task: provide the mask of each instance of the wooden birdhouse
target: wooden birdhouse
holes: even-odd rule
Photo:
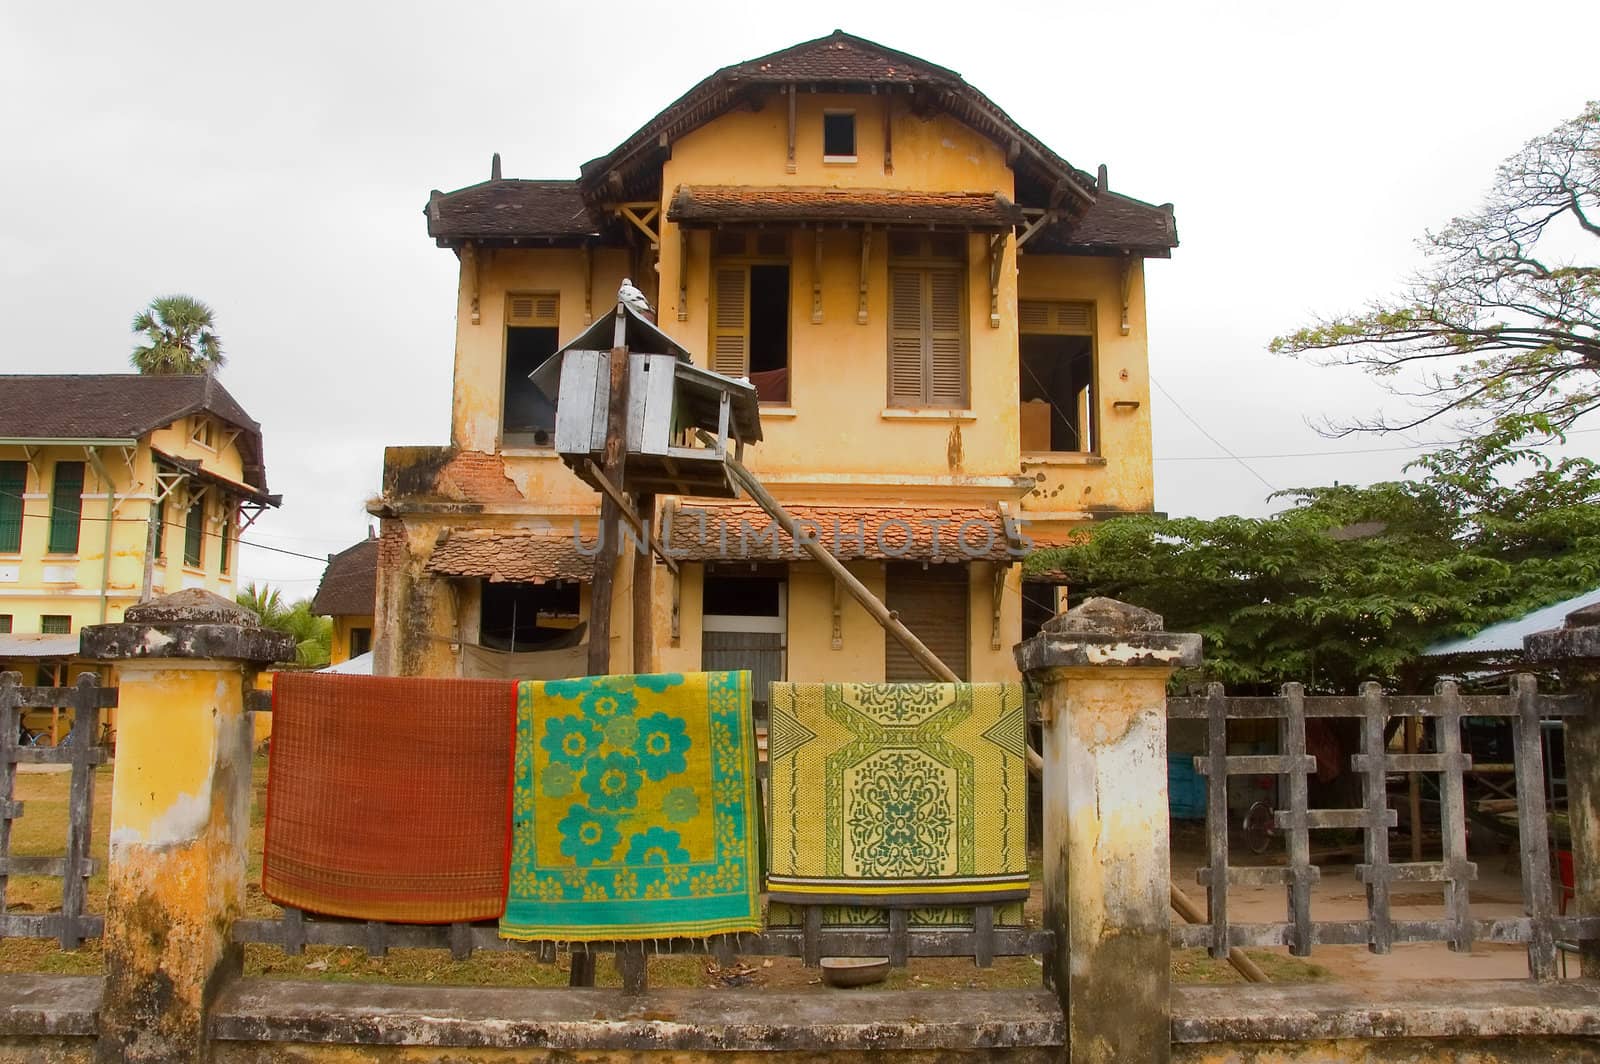
[[[610,395],[610,366],[614,350],[628,357],[625,461],[619,490],[628,495],[666,493],[727,499],[738,495],[722,461],[731,444],[736,455],[744,444],[761,440],[757,394],[750,382],[727,377],[693,365],[688,351],[668,337],[631,306],[619,302],[615,314],[605,316],[557,352],[529,376],[537,388],[556,403],[555,449],[571,469],[598,490],[603,490],[596,474],[605,445]],[[714,445],[701,445],[696,429],[714,437]]]

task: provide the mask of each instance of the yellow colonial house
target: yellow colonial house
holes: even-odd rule
[[[369,531],[368,538],[338,553],[328,555],[328,563],[311,604],[312,613],[332,618],[330,665],[337,665],[371,652],[373,647],[374,620],[373,615],[376,596],[377,537]]]
[[[212,376],[0,375],[0,670],[21,670],[25,683],[66,683],[99,665],[77,658],[78,632],[85,625],[121,621],[123,609],[147,596],[200,587],[233,598],[239,534],[265,507],[280,503],[266,491],[260,427]]]
[[[528,375],[613,307],[625,277],[651,300],[662,331],[701,365],[753,383],[763,436],[744,456],[760,479],[960,674],[975,680],[1015,678],[1011,646],[1057,606],[1055,587],[1023,582],[1018,557],[1095,519],[1153,508],[1144,264],[1177,246],[1174,211],[1122,195],[1053,152],[953,71],[842,32],[716,71],[571,180],[503,179],[497,155],[488,181],[428,199],[427,233],[460,259],[451,445],[388,449],[381,497],[376,671],[404,675],[505,674],[492,656],[569,645],[589,613],[598,495],[565,467],[553,448],[554,407]],[[801,559],[750,503],[658,497],[656,530],[682,564],[651,566],[655,668],[752,667],[762,680],[919,680],[922,671],[815,563]],[[612,662],[631,660],[630,563],[615,580]]]

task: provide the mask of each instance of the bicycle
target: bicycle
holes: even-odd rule
[[[19,726],[18,747],[46,747],[50,745],[50,731],[43,729],[30,729],[24,724]]]
[[[1276,786],[1276,777],[1265,776],[1258,779],[1256,786],[1269,793],[1269,798],[1255,801],[1248,809],[1241,822],[1241,831],[1245,845],[1253,854],[1263,854],[1270,846],[1277,833],[1275,803],[1272,799]]]

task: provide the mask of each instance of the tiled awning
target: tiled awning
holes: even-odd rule
[[[572,533],[546,532],[541,533],[475,529],[455,532],[435,547],[426,565],[427,571],[453,577],[480,577],[495,582],[540,583],[562,580],[592,581],[596,543],[593,539],[579,541]]]
[[[802,186],[732,186],[682,185],[677,188],[668,210],[668,220],[677,224],[698,225],[817,222],[841,224],[858,223],[1006,230],[1022,221],[1021,210],[1003,195],[986,192],[930,192],[888,189],[833,188]]]
[[[818,542],[841,560],[910,560],[937,563],[962,563],[976,560],[1008,562],[1020,560],[1024,552],[1008,538],[1004,520],[999,511],[979,508],[911,507],[867,507],[792,505],[784,508],[816,536]],[[762,508],[749,504],[724,505],[680,508],[671,515],[670,527],[663,530],[667,551],[685,560],[722,561],[800,560],[808,557]]]

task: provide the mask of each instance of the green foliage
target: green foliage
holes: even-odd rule
[[[1271,518],[1174,519],[1132,515],[1097,527],[1086,541],[1031,556],[1028,569],[1058,568],[1067,572],[1074,602],[1095,594],[1121,599],[1163,613],[1169,630],[1201,632],[1205,640],[1206,677],[1237,687],[1271,688],[1293,679],[1321,691],[1351,693],[1362,680],[1401,681],[1427,645],[1574,595],[1600,583],[1600,465],[1582,458],[1556,461],[1511,439],[1492,437],[1462,450],[1431,455],[1418,462],[1423,479],[1370,485],[1303,488],[1283,493],[1294,505]]]
[[[255,615],[262,626],[292,633],[297,639],[297,663],[304,666],[320,666],[328,664],[331,656],[332,623],[330,618],[319,616],[312,612],[310,601],[302,598],[290,605],[284,604],[280,590],[252,582],[237,593],[236,601]]]
[[[1295,355],[1318,351],[1326,364],[1361,366],[1416,403],[1407,418],[1358,420],[1342,426],[1342,431],[1406,429],[1447,414],[1462,414],[1477,429],[1505,420],[1541,419],[1560,430],[1600,406],[1600,101],[1594,101],[1576,117],[1532,141],[1500,167],[1489,195],[1476,212],[1456,219],[1421,242],[1428,264],[1399,297],[1371,304],[1365,311],[1324,319],[1270,342],[1272,352]]]
[[[214,330],[213,312],[205,303],[186,295],[170,295],[156,298],[133,319],[131,328],[134,333],[143,335],[148,342],[134,349],[129,361],[142,375],[197,375],[213,373],[226,363],[220,340]]]

